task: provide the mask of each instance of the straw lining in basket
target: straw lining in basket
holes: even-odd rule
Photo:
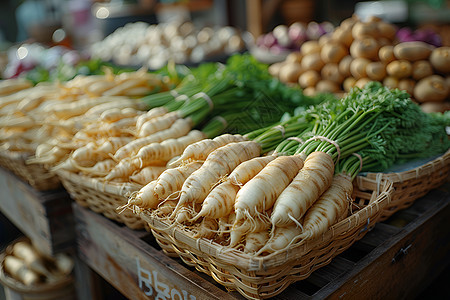
[[[179,225],[170,225],[163,219],[145,212],[141,213],[141,217],[148,223],[158,243],[166,254],[170,256],[178,256],[187,264],[213,277],[213,279],[229,289],[236,290],[249,299],[262,299],[274,296],[282,292],[289,284],[306,278],[315,270],[329,263],[334,257],[348,248],[357,240],[361,239],[377,222],[385,206],[389,204],[393,190],[392,183],[386,179],[380,182],[366,180],[361,187],[362,191],[356,189],[353,196],[365,198],[358,202],[363,207],[352,215],[334,225],[319,238],[304,240],[292,245],[282,252],[256,257],[235,249],[231,249],[204,238],[197,239],[190,235]],[[372,187],[371,193],[366,192]],[[375,191],[378,185],[379,192]]]
[[[127,204],[128,199],[127,195],[143,187],[132,183],[122,183],[106,182],[90,177],[66,171],[57,171],[58,176],[71,197],[80,205],[90,209],[95,212],[103,215],[108,218],[124,224],[128,227],[135,230],[144,229],[149,230],[147,223],[140,218],[141,217],[130,210],[117,211],[117,208]]]
[[[393,183],[395,190],[392,196],[392,200],[388,206],[383,211],[380,221],[382,221],[388,218],[393,214],[398,211],[406,208],[413,204],[415,200],[425,195],[430,191],[440,186],[450,179],[450,149],[444,154],[431,161],[410,170],[401,172],[383,173],[369,173],[365,176],[358,176],[356,180],[358,184],[363,184],[366,180],[379,182],[382,180],[389,180]]]

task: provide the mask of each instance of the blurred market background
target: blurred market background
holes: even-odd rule
[[[276,60],[280,52],[298,50],[298,46],[307,38],[316,38],[320,34],[330,31],[345,19],[355,14],[362,18],[374,15],[403,29],[403,36],[408,35],[409,40],[415,33],[419,40],[436,33],[441,37],[431,42],[448,46],[450,37],[450,3],[444,0],[365,1],[297,0],[249,0],[245,1],[233,0],[168,0],[164,1],[148,0],[113,0],[107,1],[91,0],[5,0],[0,2],[0,74],[2,78],[14,77],[24,71],[37,68],[41,76],[50,76],[45,72],[56,68],[62,59],[68,65],[75,65],[80,59],[97,58],[121,65],[137,67],[144,65],[152,69],[160,69],[170,58],[179,63],[197,63],[208,60],[219,60],[232,53],[247,50],[257,43],[271,46],[273,51],[263,57],[269,62]],[[300,24],[308,28],[307,35],[302,32],[286,42],[277,35],[276,27]],[[65,77],[72,77],[74,71],[66,69]]]

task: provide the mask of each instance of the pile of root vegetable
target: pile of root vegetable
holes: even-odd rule
[[[179,75],[177,84],[169,92],[168,87],[174,80],[168,82],[155,74],[142,70],[116,75],[118,79],[132,77],[148,82],[158,85],[159,92],[144,97],[132,98],[118,95],[119,84],[107,90],[103,76],[78,77],[55,88],[55,99],[52,103],[47,98],[54,99],[45,93],[43,104],[38,104],[23,117],[40,126],[20,128],[17,138],[31,137],[33,142],[27,140],[23,143],[32,154],[27,163],[43,164],[52,172],[65,171],[82,174],[106,182],[131,182],[142,185],[153,179],[166,169],[168,161],[181,153],[188,145],[203,139],[213,137],[224,132],[233,132],[249,131],[276,123],[285,112],[291,112],[299,105],[307,105],[322,101],[320,97],[314,98],[303,96],[298,89],[288,87],[272,77],[268,72],[267,65],[259,63],[249,55],[237,55],[230,58],[227,64],[209,63],[194,69],[184,69],[183,76],[177,71],[171,72]],[[23,112],[18,108],[22,106],[15,101],[11,104],[13,113],[5,114],[5,123],[16,121]],[[59,96],[66,91],[76,99],[63,104],[57,102],[70,96]],[[35,92],[41,85],[11,95],[23,101],[17,94]],[[95,86],[106,87],[102,94],[95,96],[92,91]],[[18,126],[5,128],[5,135],[17,130]],[[2,147],[9,150],[14,149],[5,141]],[[46,133],[37,139],[36,131]]]
[[[104,75],[78,76],[66,82],[41,83],[33,86],[25,80],[19,78],[2,81],[0,88],[1,93],[0,100],[0,150],[5,151],[19,152],[40,158],[37,162],[50,165],[66,155],[78,146],[73,143],[73,139],[80,135],[79,130],[88,125],[91,121],[96,120],[107,110],[119,110],[130,115],[137,114],[148,107],[139,98],[155,92],[167,90],[172,83],[163,76],[149,73],[143,69],[136,71],[117,74],[113,74],[106,69]],[[112,127],[103,129],[112,132],[119,129]],[[52,157],[48,156],[48,152],[53,152]],[[41,157],[45,153],[46,157]]]
[[[52,257],[41,254],[28,240],[20,240],[7,247],[2,263],[2,267],[4,274],[16,280],[26,286],[36,286],[54,283],[65,279],[71,274],[74,264],[73,259],[68,255],[64,253],[59,253]]]
[[[280,124],[251,132],[243,136],[225,134],[212,139],[205,139],[188,146],[180,157],[170,163],[171,168],[167,169],[156,179],[130,195],[127,207],[138,213],[162,220],[171,226],[179,226],[195,238],[206,238],[222,245],[256,255],[266,255],[279,252],[302,240],[320,237],[331,226],[359,209],[358,205],[352,203],[353,180],[359,172],[385,170],[399,161],[439,154],[448,150],[450,145],[445,128],[450,125],[449,114],[426,114],[412,101],[405,91],[391,90],[373,81],[363,89],[355,88],[344,98],[339,101],[328,101],[307,109],[299,109],[298,113]],[[286,133],[297,132],[289,137],[279,137],[280,130]]]
[[[449,109],[450,91],[450,47],[432,45],[424,41],[407,41],[401,42],[397,37],[397,27],[378,18],[373,17],[366,21],[359,20],[357,15],[343,21],[334,31],[315,40],[308,41],[301,45],[300,51],[291,53],[285,61],[271,65],[270,69],[271,73],[282,81],[300,85],[306,94],[313,94],[317,92],[325,92],[338,93],[347,92],[354,86],[363,87],[368,81],[378,81],[391,88],[398,88],[407,91],[415,101],[422,103],[429,102],[435,105],[442,104],[437,108],[441,111]]]

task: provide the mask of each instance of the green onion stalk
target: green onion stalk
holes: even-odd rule
[[[191,69],[183,69],[183,78],[179,80],[179,84],[174,88],[170,90],[149,95],[142,98],[141,99],[147,106],[150,109],[155,107],[166,106],[169,111],[173,111],[182,106],[184,100],[192,96],[201,91],[204,85],[204,82],[218,70],[218,64],[210,63],[205,63],[197,68]],[[175,70],[175,66],[169,67],[170,74],[177,74],[171,77],[178,77],[182,76]]]

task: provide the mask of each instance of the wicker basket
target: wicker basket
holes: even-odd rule
[[[388,181],[383,181],[378,184],[374,181],[367,180],[356,189],[354,195],[355,203],[360,209],[347,218],[336,224],[320,238],[302,241],[279,253],[256,257],[221,245],[203,238],[199,239],[195,238],[179,225],[170,225],[164,220],[147,213],[142,213],[141,217],[148,223],[158,243],[168,256],[178,256],[187,264],[211,276],[218,282],[230,290],[236,290],[248,299],[263,299],[275,296],[283,291],[289,284],[306,278],[315,270],[329,263],[334,257],[348,248],[357,240],[361,239],[376,223],[384,208],[389,202],[393,190],[392,183]]]
[[[395,173],[369,173],[365,176],[358,176],[356,180],[359,184],[363,184],[367,180],[372,181],[389,180],[393,183],[395,190],[390,203],[384,210],[379,221],[387,220],[386,219],[399,210],[404,209],[412,205],[415,200],[425,195],[430,191],[440,186],[450,179],[450,149],[445,154],[429,162],[407,171]]]
[[[6,151],[2,150],[0,153],[0,166],[11,171],[20,178],[29,184],[35,189],[40,191],[44,191],[56,189],[61,187],[61,183],[58,177],[50,172],[41,164],[27,164],[26,161],[30,156],[30,154],[22,152],[18,152]]]
[[[140,216],[127,209],[122,211],[118,210],[119,207],[127,204],[128,200],[127,195],[142,188],[140,185],[128,183],[127,184],[109,183],[94,178],[65,171],[58,171],[57,173],[62,183],[72,198],[81,206],[88,208],[97,213],[102,214],[108,218],[124,224],[128,227],[135,230],[144,229],[149,230],[147,223],[142,220]]]
[[[13,278],[8,275],[3,268],[5,256],[11,254],[11,247],[7,247],[4,252],[0,254],[0,283],[4,288],[6,296],[8,295],[7,299],[26,300],[73,300],[77,299],[76,295],[74,279],[71,274],[62,277],[52,282],[44,283],[37,285],[28,286]],[[25,240],[20,238],[16,241]]]

